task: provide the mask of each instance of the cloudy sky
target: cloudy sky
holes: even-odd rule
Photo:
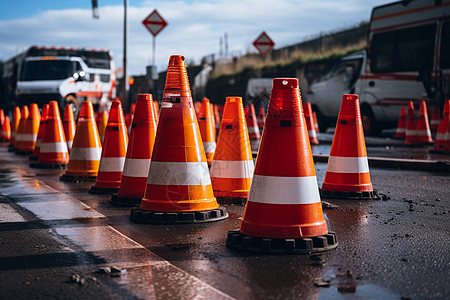
[[[321,32],[328,32],[348,27],[369,19],[372,7],[391,2],[390,0],[205,0],[171,0],[159,1],[129,0],[128,17],[128,71],[133,75],[145,74],[145,66],[151,64],[152,54],[152,36],[141,23],[144,18],[156,8],[169,24],[156,38],[156,65],[160,71],[166,68],[169,56],[173,54],[183,54],[188,61],[200,62],[201,58],[207,55],[219,52],[220,39],[226,32],[228,36],[229,52],[243,54],[256,51],[251,43],[262,31],[266,31],[276,44],[275,49],[299,42],[317,35]],[[1,0],[0,5],[0,60],[6,60],[33,45],[48,45],[112,49],[117,67],[122,66],[123,52],[123,0],[99,0],[99,19],[92,18],[91,0],[70,1],[66,0],[17,0],[11,1]]]

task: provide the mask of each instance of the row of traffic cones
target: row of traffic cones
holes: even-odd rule
[[[41,143],[38,164],[70,164],[62,179],[74,181],[89,178],[88,173],[79,171],[93,170],[99,163],[96,181],[90,192],[99,193],[118,192],[110,199],[114,203],[124,205],[140,203],[139,209],[133,210],[130,217],[133,221],[157,224],[210,222],[228,218],[226,210],[220,206],[216,198],[248,198],[246,207],[239,231],[229,232],[227,246],[233,249],[266,253],[306,253],[330,250],[337,246],[336,234],[329,232],[322,210],[321,202],[309,140],[308,128],[304,115],[297,78],[278,78],[274,80],[273,87],[257,160],[254,168],[251,152],[248,120],[257,121],[250,107],[251,117],[245,120],[242,98],[228,97],[224,108],[215,154],[208,170],[208,159],[201,137],[201,129],[195,113],[183,56],[171,56],[169,63],[165,88],[157,129],[151,95],[139,95],[128,141],[125,120],[120,102],[113,101],[106,129],[101,156],[99,160],[100,139],[94,123],[92,104],[88,101],[83,102],[69,160],[67,147],[56,102],[50,102]],[[371,184],[357,95],[344,95],[323,187],[322,194],[327,197],[372,198],[376,196]],[[209,103],[204,108],[205,115],[199,114],[199,120],[204,117],[205,124],[211,124],[211,107]],[[313,114],[309,114],[309,121],[313,120]]]
[[[435,143],[433,151],[436,152],[450,152],[450,143],[449,138],[450,134],[447,129],[449,104],[448,103],[450,100],[446,100],[442,119],[439,122],[439,109],[436,105],[433,110],[431,123],[429,123],[428,118],[427,106],[425,101],[421,101],[419,115],[419,117],[416,121],[413,102],[411,100],[408,104],[408,113],[405,115],[405,107],[402,106],[395,136],[395,138],[401,139],[405,139],[405,144],[413,145],[424,144],[430,144]],[[433,141],[432,134],[431,132],[437,130],[436,141]]]

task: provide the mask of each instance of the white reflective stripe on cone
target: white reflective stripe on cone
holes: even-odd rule
[[[102,157],[100,161],[99,172],[122,172],[124,167],[125,157]]]
[[[0,135],[2,136],[6,136],[8,133],[9,132],[4,131],[0,131]]]
[[[404,128],[398,128],[396,132],[397,133],[405,133],[406,131],[406,129]]]
[[[369,169],[367,157],[348,157],[330,156],[328,160],[327,168],[327,172],[340,173],[368,173]]]
[[[316,131],[314,130],[308,130],[309,137],[317,137]]]
[[[56,142],[54,143],[41,143],[40,148],[40,153],[67,153],[68,151],[66,142]]]
[[[11,136],[13,139],[16,135],[16,132],[15,131],[11,131]]]
[[[151,159],[138,159],[126,158],[123,171],[123,176],[134,177],[146,177],[148,176]]]
[[[320,199],[318,186],[316,176],[296,177],[284,177],[272,176],[254,175],[252,181],[248,199],[248,201],[269,204],[307,204],[320,203]]]
[[[37,134],[21,134],[17,135],[17,136],[16,140],[21,141],[31,141],[31,142],[36,140],[37,138]]]
[[[204,149],[205,153],[214,153],[216,148],[216,142],[203,142]]]
[[[67,146],[68,148],[72,148],[73,142],[74,141],[67,141]]]
[[[413,136],[417,136],[418,134],[418,130],[410,130],[406,129],[406,135]]]
[[[431,136],[431,131],[429,130],[417,130],[418,134],[418,135],[423,136]]]
[[[430,125],[438,125],[440,121],[438,120],[431,120]]]
[[[87,161],[100,161],[101,157],[102,148],[79,147],[78,147],[74,147],[76,148],[72,148],[69,158],[70,161],[74,160]]]
[[[220,178],[252,178],[254,170],[254,165],[253,160],[241,161],[233,161],[213,160],[210,172],[211,177]]]
[[[437,133],[436,138],[436,140],[441,140],[439,141],[446,140],[450,135],[448,135],[445,133]]]
[[[210,185],[211,183],[207,162],[161,162],[151,161],[147,182],[148,184],[163,185]]]
[[[259,133],[259,128],[257,127],[248,127],[248,132],[251,133]]]

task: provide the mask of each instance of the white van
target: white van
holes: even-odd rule
[[[444,100],[450,96],[450,0],[435,1],[431,0],[412,0],[397,2],[373,8],[371,19],[367,50],[361,51],[342,58],[326,76],[321,81],[311,85],[306,97],[318,115],[319,126],[322,131],[335,124],[343,94],[354,93],[359,95],[364,128],[366,133],[372,135],[377,135],[381,129],[395,127],[398,121],[401,106],[406,106],[411,99],[418,108],[421,99],[433,104],[443,106]]]

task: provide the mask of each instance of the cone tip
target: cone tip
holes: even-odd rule
[[[234,96],[229,96],[231,97],[226,97],[226,103],[241,102],[242,102],[242,97]]]
[[[273,81],[273,90],[278,89],[289,89],[298,88],[298,79],[296,78],[275,78]]]
[[[152,98],[152,94],[138,94],[137,99],[137,101],[153,101]],[[134,102],[132,105],[132,107],[134,103],[134,109],[136,105]],[[131,113],[131,108],[130,111]]]
[[[169,67],[172,66],[185,66],[184,60],[185,62],[185,57],[181,55],[171,55],[169,61]]]

